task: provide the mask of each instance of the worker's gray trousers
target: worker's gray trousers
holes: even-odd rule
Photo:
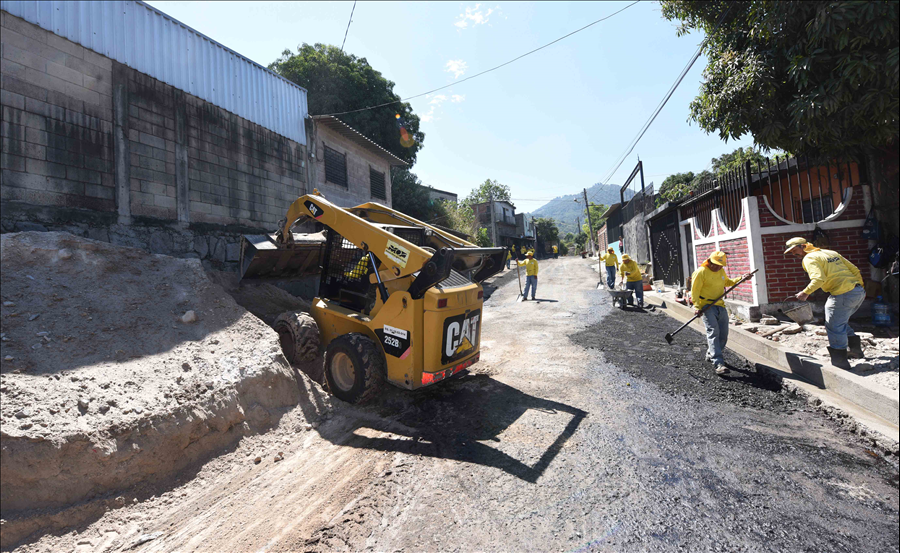
[[[707,357],[715,364],[724,364],[723,351],[727,343],[729,329],[728,322],[728,316],[726,308],[722,306],[712,305],[701,315],[705,325],[708,346]]]
[[[854,336],[855,332],[849,325],[849,319],[861,306],[866,296],[864,288],[858,285],[853,289],[843,294],[829,296],[825,306],[825,325],[830,347],[836,349],[848,349],[848,336]]]
[[[606,266],[606,278],[608,287],[612,290],[615,286],[615,266]]]
[[[523,298],[527,298],[529,294],[529,289],[531,289],[531,299],[535,299],[536,290],[537,286],[537,275],[531,275],[526,277],[526,282],[523,295]]]

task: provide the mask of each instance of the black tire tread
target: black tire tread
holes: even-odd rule
[[[284,312],[277,317],[273,326],[277,332],[281,326],[292,334],[294,341],[294,351],[292,355],[288,352],[284,352],[289,361],[293,363],[302,363],[314,360],[318,355],[320,344],[319,330],[315,321],[308,313],[299,312]]]
[[[337,348],[345,349],[350,353],[355,365],[360,363],[363,381],[361,386],[354,385],[355,393],[345,398],[339,398],[352,403],[360,404],[371,400],[381,388],[386,372],[386,363],[380,346],[366,335],[359,333],[351,333],[335,338],[328,346],[325,359],[325,379],[332,394],[339,395],[335,393],[337,387],[332,385],[330,373],[330,365],[331,355]]]

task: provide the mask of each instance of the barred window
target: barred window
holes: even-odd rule
[[[376,171],[370,167],[370,185],[371,197],[386,200],[385,173]]]
[[[348,182],[346,160],[346,155],[324,145],[324,156],[326,181],[335,184],[348,188]]]

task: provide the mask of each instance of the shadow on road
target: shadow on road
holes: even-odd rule
[[[346,425],[324,425],[318,429],[322,437],[334,443],[357,448],[413,454],[477,464],[497,468],[528,482],[536,482],[575,432],[588,413],[560,402],[533,397],[483,374],[462,374],[437,386],[412,392],[390,389],[376,402],[359,410],[360,416],[351,429],[354,435],[349,439]],[[530,410],[535,410],[552,417],[540,417],[543,434],[559,432],[531,465],[511,453],[483,442],[507,445],[499,436]],[[567,420],[560,432],[561,421],[552,419],[553,415],[567,415]],[[390,433],[393,437],[367,436],[367,434]],[[524,452],[523,456],[534,457]]]

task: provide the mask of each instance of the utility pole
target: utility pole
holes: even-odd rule
[[[590,212],[590,204],[589,204],[585,188],[583,191],[588,220],[589,228],[589,234],[590,248],[591,256],[593,256],[594,251],[593,230],[591,217]]]
[[[496,230],[495,215],[493,194],[492,190],[489,190],[489,205],[490,213],[491,235],[491,241],[493,246],[497,246],[496,235]]]
[[[579,236],[582,231],[582,227],[579,216],[576,217],[577,226],[577,230],[576,237],[578,234]]]
[[[537,249],[538,251],[537,244],[537,232],[535,222],[535,218],[532,214],[532,222],[533,244],[533,249],[535,252],[535,257],[537,257]]]

